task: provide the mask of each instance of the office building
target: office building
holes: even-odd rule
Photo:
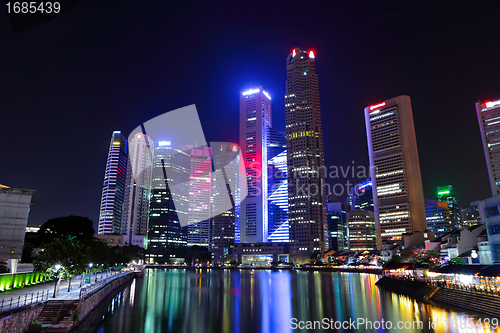
[[[482,200],[480,206],[482,210],[483,221],[486,227],[488,238],[489,243],[491,250],[492,259],[495,264],[500,264],[500,195],[496,195],[492,197]],[[476,228],[476,226],[471,228]]]
[[[187,221],[189,202],[189,189],[191,158],[188,147],[172,141],[161,140],[154,149],[152,176],[152,185],[149,215],[149,222],[145,255],[147,263],[165,263],[178,261],[181,251],[178,250],[187,246],[187,225],[181,224],[181,221]]]
[[[243,195],[241,187],[243,174],[244,169],[238,145],[229,143],[211,144],[215,171],[212,177],[212,215],[216,215],[211,220],[212,234],[211,238],[213,257],[213,264],[218,265],[223,264],[227,258],[228,261],[236,260],[233,253],[234,245],[240,242],[240,203]],[[230,205],[226,205],[229,197]],[[220,212],[217,216],[215,212]],[[221,211],[224,206],[225,210]]]
[[[287,176],[288,182],[290,255],[293,263],[308,262],[311,255],[315,252],[324,252],[327,248],[327,229],[326,196],[324,189],[325,170],[318,79],[315,68],[315,55],[313,51],[296,48],[287,56],[287,75],[285,97],[285,112],[288,172]]]
[[[422,184],[414,125],[411,105],[409,96],[399,96],[365,108],[365,119],[368,143],[371,176],[374,200],[374,209],[377,231],[378,249],[384,241],[391,242],[402,241],[402,233],[410,233],[427,230]]]
[[[337,252],[349,251],[348,217],[348,214],[350,210],[350,206],[342,202],[327,202],[327,226],[328,230],[327,237],[328,250],[333,250]]]
[[[445,234],[453,230],[453,226],[450,209],[447,202],[427,199],[424,199],[426,216],[427,225],[427,229],[434,232],[436,237],[440,237]]]
[[[33,203],[35,190],[31,190],[12,188],[4,185],[0,185],[0,262],[7,263],[11,274],[17,273],[17,265],[22,255],[26,229],[30,208]]]
[[[491,191],[493,196],[500,194],[500,112],[500,100],[484,102],[479,101],[475,104],[483,145],[487,166],[490,182]]]
[[[458,228],[458,229],[462,227],[460,210],[453,187],[450,185],[445,186],[437,187],[436,196],[438,201],[442,201],[447,203],[450,211],[451,220],[453,229]]]
[[[350,188],[350,192],[346,199],[346,203],[350,206],[352,210],[367,210],[372,211],[374,210],[373,205],[373,194],[371,178],[359,183],[355,186]]]
[[[102,192],[98,229],[98,234],[122,234],[122,211],[124,200],[127,160],[127,141],[120,131],[114,131],[112,135],[111,141],[109,149]]]
[[[241,204],[241,242],[267,242],[268,232],[268,196],[267,149],[269,145],[269,129],[271,126],[271,99],[269,94],[260,87],[242,92],[240,96],[240,149],[244,159],[248,188],[248,194]]]
[[[131,138],[129,138],[128,147],[127,174],[126,179],[125,196],[123,208],[122,226],[123,242],[124,245],[136,245],[144,248],[145,239],[147,235],[147,231],[149,216],[151,190],[152,168],[154,145],[153,141],[146,135],[138,133]]]
[[[204,146],[198,147],[188,146],[191,157],[189,192],[189,203],[188,224],[187,245],[192,246],[196,245],[198,246],[209,247],[210,241],[210,219],[212,164],[212,157],[210,147]]]
[[[363,210],[353,210],[348,213],[347,219],[348,221],[348,229],[349,251],[354,252],[372,251],[377,250],[377,241],[375,223],[375,217],[373,211]]]
[[[461,207],[461,215],[462,225],[465,226],[470,227],[484,223],[483,222],[481,216],[481,201],[475,201]]]

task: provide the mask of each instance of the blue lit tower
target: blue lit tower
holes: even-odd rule
[[[435,236],[439,237],[447,233],[452,230],[452,223],[450,211],[449,207],[447,203],[443,201],[424,199],[425,205],[426,216],[427,224],[427,229],[434,232]]]
[[[311,255],[315,252],[324,252],[327,248],[327,229],[326,196],[324,189],[324,181],[325,177],[323,143],[319,94],[318,77],[315,70],[315,52],[298,48],[294,48],[287,58],[287,75],[285,95],[285,114],[287,147],[288,183],[290,250],[291,259],[293,263],[299,263],[308,262]]]
[[[355,185],[355,187],[351,187],[349,194],[346,199],[346,203],[351,206],[351,210],[367,210],[372,211],[374,210],[373,205],[373,194],[371,178],[364,181]]]
[[[122,223],[122,207],[124,200],[125,183],[126,179],[127,153],[127,141],[120,131],[114,131],[112,135],[108,156],[103,186],[99,219],[98,234],[121,234],[122,230],[121,221]]]
[[[450,211],[451,221],[453,228],[460,228],[462,227],[460,210],[453,187],[450,185],[438,187],[436,193],[438,201],[442,201],[447,203]]]
[[[180,221],[187,220],[189,204],[189,189],[191,157],[189,148],[172,141],[159,141],[154,150],[152,177],[152,185],[149,216],[149,223],[146,249],[145,254],[147,263],[165,263],[179,255],[179,249],[187,246],[187,226],[181,226]],[[170,190],[175,186],[175,191]]]
[[[269,145],[268,133],[271,126],[271,99],[268,93],[260,87],[254,89],[246,90],[240,94],[240,147],[245,166],[248,188],[248,194],[241,204],[241,242],[267,242],[268,232],[268,198],[267,149]]]

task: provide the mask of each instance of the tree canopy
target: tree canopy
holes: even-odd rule
[[[60,237],[69,236],[76,237],[80,240],[92,240],[95,231],[93,227],[93,221],[86,217],[70,215],[70,216],[55,218],[49,220],[40,226],[39,234],[50,234],[55,237],[60,236]]]

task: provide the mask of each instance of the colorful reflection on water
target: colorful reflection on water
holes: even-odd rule
[[[110,302],[92,328],[93,332],[242,332],[349,332],[500,332],[499,328],[484,322],[498,323],[498,319],[470,313],[428,302],[422,302],[378,288],[375,284],[379,276],[368,274],[256,270],[196,270],[168,269],[168,270],[148,270],[142,279],[136,279]]]

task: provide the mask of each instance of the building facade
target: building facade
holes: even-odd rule
[[[181,221],[187,221],[189,202],[189,189],[191,156],[187,147],[172,141],[159,141],[154,150],[152,177],[152,185],[149,215],[149,223],[145,256],[147,263],[165,263],[178,260],[180,250],[187,246],[187,224],[182,226]]]
[[[371,178],[359,183],[355,186],[350,188],[350,192],[346,199],[346,203],[350,206],[352,210],[367,210],[372,211],[374,210],[373,203],[373,194]]]
[[[241,242],[267,242],[268,232],[268,190],[267,155],[269,143],[269,129],[272,125],[271,120],[271,99],[268,93],[260,87],[242,92],[240,96],[240,148],[244,159],[248,189],[248,194],[241,204]]]
[[[111,141],[109,149],[103,185],[100,209],[98,229],[98,234],[122,234],[122,211],[124,200],[126,176],[127,158],[127,141],[120,131],[114,131],[112,135]]]
[[[491,250],[491,255],[494,263],[499,265],[500,261],[500,194],[489,198],[482,201],[482,219],[486,227],[488,238],[489,243]]]
[[[337,252],[349,251],[349,246],[348,219],[347,217],[350,210],[350,206],[342,202],[327,202],[327,223],[328,231],[327,235],[328,245],[328,250],[333,250]]]
[[[492,194],[494,196],[500,194],[500,115],[500,100],[484,102],[479,101],[475,104],[483,145],[484,152],[486,160]]]
[[[354,252],[372,251],[377,250],[377,241],[375,223],[375,217],[373,211],[363,210],[353,210],[348,213],[347,219],[348,221],[348,231],[349,251]]]
[[[30,209],[34,199],[34,190],[19,189],[6,186],[0,184],[0,262],[4,263],[7,261],[11,274],[15,274],[17,270],[17,264],[22,255],[26,228]]]
[[[213,255],[213,264],[218,265],[223,264],[227,258],[231,262],[234,258],[233,251],[235,244],[240,242],[240,204],[242,195],[241,190],[242,177],[244,177],[244,167],[239,165],[242,163],[238,146],[236,144],[224,143],[222,144],[212,144],[212,149],[215,171],[212,178],[212,215],[215,215],[211,220],[211,247]],[[226,207],[228,196],[232,205],[224,210],[220,207]],[[223,211],[216,216],[214,212],[219,212]]]
[[[437,188],[436,195],[438,201],[446,202],[450,211],[450,216],[453,228],[461,228],[462,226],[460,210],[458,203],[456,198],[455,191],[451,185],[443,186]]]
[[[285,112],[288,172],[288,197],[289,209],[288,213],[290,232],[290,246],[291,262],[296,263],[307,262],[314,252],[325,252],[327,248],[327,229],[326,196],[324,189],[325,174],[321,114],[318,79],[315,68],[315,55],[313,51],[296,48],[287,56],[287,75],[285,97]]]
[[[427,226],[427,230],[433,231],[436,237],[440,237],[454,229],[453,226],[450,210],[447,202],[440,201],[427,199],[424,199],[426,216]]]
[[[483,222],[481,218],[481,211],[482,207],[481,205],[481,201],[475,201],[463,206],[460,208],[461,214],[461,218],[463,226],[466,226],[471,227],[475,225],[482,224]]]
[[[392,242],[402,241],[402,234],[426,230],[426,219],[422,184],[410,97],[406,96],[399,96],[365,108],[365,119],[368,142],[370,166],[374,200],[374,208],[377,231],[378,249],[383,241]]]
[[[210,147],[205,146],[199,147],[190,146],[191,163],[190,168],[189,201],[188,229],[187,240],[187,246],[196,246],[209,247],[210,243],[210,218],[212,166],[212,156]]]
[[[136,134],[128,141],[128,155],[125,192],[122,221],[123,245],[135,245],[144,247],[148,227],[151,189],[152,169],[154,146],[153,142],[146,134]]]

